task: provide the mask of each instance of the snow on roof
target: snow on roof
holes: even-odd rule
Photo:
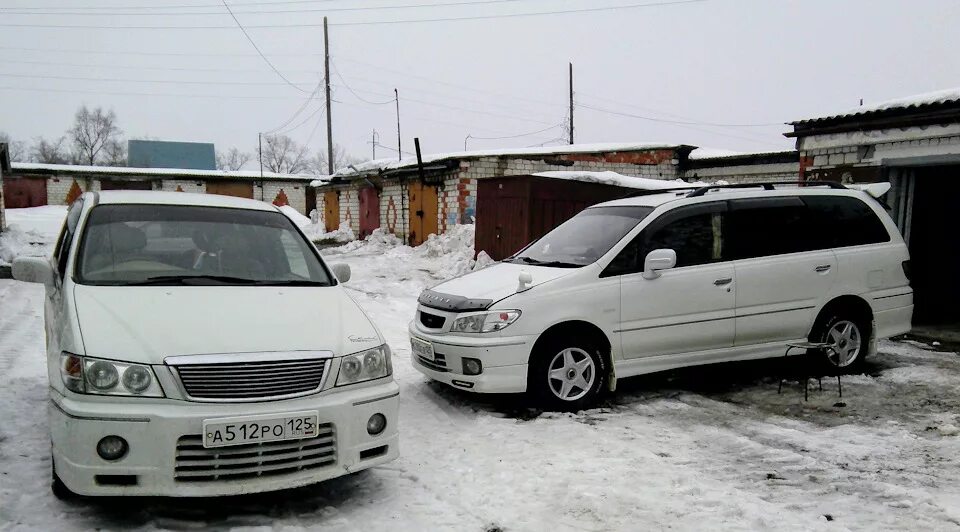
[[[185,205],[220,207],[261,210],[277,210],[274,206],[268,203],[251,199],[214,194],[162,191],[144,191],[111,190],[99,192],[98,202],[102,204],[136,204]]]
[[[11,164],[11,171],[35,171],[69,173],[88,173],[118,175],[163,176],[181,176],[250,179],[261,179],[261,171],[231,171],[161,168],[114,167],[110,166],[93,166],[15,162]],[[309,176],[293,174],[286,174],[263,171],[262,178],[266,180],[290,180],[303,181],[315,179],[315,176]]]
[[[876,112],[898,109],[905,109],[923,106],[960,101],[960,87],[907,96],[880,102],[876,104],[856,107],[845,112],[833,115],[806,119],[790,123],[793,125],[822,120],[850,117]]]
[[[637,151],[660,149],[674,149],[681,146],[674,143],[592,143],[545,147],[493,149],[431,154],[422,157],[422,162],[426,164],[451,159],[462,159],[501,156],[524,156],[553,155],[579,153],[595,153]],[[377,159],[340,169],[333,175],[337,177],[371,173],[387,170],[416,166],[417,162],[415,156],[401,159]]]
[[[655,190],[671,188],[693,188],[709,184],[704,182],[691,183],[680,180],[663,180],[624,175],[610,171],[593,172],[589,171],[547,171],[531,174],[535,176],[555,179],[576,181],[609,185],[646,190]]]
[[[791,153],[796,152],[793,149],[767,150],[744,152],[723,149],[703,148],[697,148],[688,155],[688,160],[697,160],[727,158],[771,155]]]

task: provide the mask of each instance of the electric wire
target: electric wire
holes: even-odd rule
[[[226,0],[220,0],[240,30],[256,51],[263,60],[283,81],[298,91],[306,93],[307,92],[286,78],[282,73],[263,53],[236,16],[233,13]]]

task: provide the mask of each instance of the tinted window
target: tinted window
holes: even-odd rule
[[[331,281],[314,250],[286,216],[278,212],[189,206],[153,205],[101,205],[92,210],[85,225],[76,271],[80,283],[117,285],[134,284],[257,284],[263,285],[304,284],[329,285]]]
[[[873,210],[862,201],[854,197],[842,196],[808,196],[803,198],[810,212],[810,225],[821,247],[843,247],[888,242],[890,237],[886,229]]]
[[[677,267],[691,266],[724,260],[724,242],[722,228],[724,214],[715,211],[719,209],[719,205],[697,206],[691,209],[677,209],[666,214],[641,232],[629,245],[624,248],[605,270],[603,276],[616,275],[641,271],[647,254],[656,249],[673,249],[677,255]]]
[[[61,279],[64,277],[70,250],[82,209],[82,200],[78,199],[73,203],[69,209],[65,222],[58,240],[54,254],[57,264],[58,273]]]
[[[633,206],[599,207],[587,208],[551,231],[520,252],[504,261],[562,267],[577,267],[591,264],[605,254],[632,229],[652,211],[653,207]]]
[[[783,197],[779,198],[753,198],[731,201],[727,227],[728,233],[730,257],[734,260],[808,251],[820,248],[819,237],[810,226],[810,221],[807,207],[799,197]]]

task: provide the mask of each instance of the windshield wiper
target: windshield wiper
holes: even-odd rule
[[[271,280],[255,281],[255,284],[259,286],[331,286],[329,282],[305,280]]]
[[[512,262],[521,261],[528,264],[546,267],[571,268],[578,268],[584,266],[581,264],[554,260],[550,261],[543,261],[529,257],[523,256],[525,257],[516,257],[510,260]]]
[[[127,283],[127,285],[132,286],[161,285],[201,285],[224,284],[236,284],[251,285],[258,284],[259,281],[251,279],[228,276],[212,275],[167,275],[150,277],[144,280]]]

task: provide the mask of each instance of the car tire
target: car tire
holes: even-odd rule
[[[548,410],[557,411],[577,411],[594,406],[606,385],[608,370],[605,359],[599,347],[585,339],[547,341],[535,351],[528,376],[528,390],[539,405]]]
[[[831,350],[827,349],[819,350],[818,357],[819,364],[827,371],[831,373],[856,373],[862,371],[863,364],[869,350],[871,331],[870,321],[864,317],[848,311],[839,310],[830,313],[823,319],[818,321],[809,338],[811,342],[828,343],[835,347]]]
[[[55,497],[62,501],[69,501],[78,499],[79,495],[69,489],[62,481],[56,472],[55,462],[51,454],[51,489]]]

